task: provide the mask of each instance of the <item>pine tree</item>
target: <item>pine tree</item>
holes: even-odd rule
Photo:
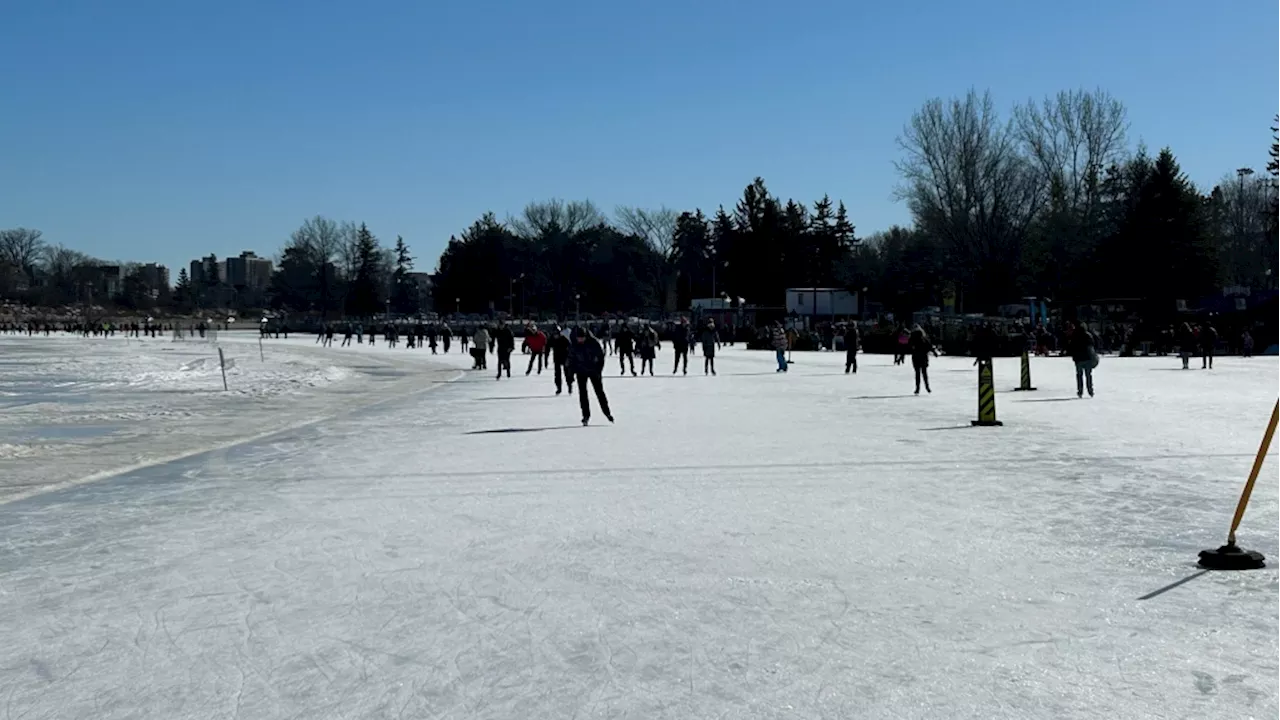
[[[362,222],[357,233],[355,250],[356,258],[356,270],[350,286],[347,301],[347,310],[349,314],[360,316],[371,316],[379,312],[382,284],[379,279],[382,274],[380,247],[377,240]]]
[[[1273,133],[1273,142],[1270,149],[1269,154],[1270,159],[1267,166],[1267,171],[1274,177],[1280,174],[1280,142],[1277,141],[1277,133],[1280,132],[1280,116],[1276,116],[1276,124],[1271,128]]]
[[[706,277],[711,246],[711,232],[707,219],[699,209],[692,213],[684,212],[677,219],[673,235],[671,260],[677,276],[677,302],[679,307],[688,307],[690,300],[696,297],[703,297],[710,291],[705,288],[710,279]]]
[[[190,279],[188,272],[186,268],[180,268],[171,298],[172,303],[176,308],[183,309],[187,309],[192,299],[192,291]]]
[[[394,262],[392,300],[392,306],[398,312],[404,314],[416,314],[419,309],[418,294],[416,285],[412,280],[410,273],[414,266],[414,259],[410,254],[409,248],[401,236],[397,236],[397,240],[393,250]]]

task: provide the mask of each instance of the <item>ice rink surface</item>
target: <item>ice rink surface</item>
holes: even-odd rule
[[[702,357],[691,357],[690,375],[673,377],[665,345],[654,378],[619,377],[612,357],[605,383],[618,423],[580,427],[576,397],[555,396],[549,375],[526,377],[518,354],[513,380],[457,370],[464,359],[379,347],[321,351],[306,337],[266,348],[314,367],[396,368],[395,386],[350,376],[314,393],[339,397],[345,410],[299,426],[311,394],[274,396],[294,429],[110,478],[9,500],[0,511],[0,718],[681,718],[1273,718],[1277,716],[1278,590],[1276,570],[1198,574],[1196,552],[1221,544],[1278,391],[1276,358],[1220,358],[1214,371],[1179,371],[1176,358],[1104,359],[1095,374],[1099,397],[1077,401],[1069,360],[1034,359],[1035,393],[1015,393],[1017,360],[996,364],[1000,428],[976,428],[976,374],[968,358],[934,359],[932,395],[912,396],[911,370],[884,356],[862,356],[858,375],[842,374],[842,354],[797,354],[789,374],[775,374],[772,354],[725,348],[715,378],[702,375]],[[1276,451],[1273,446],[1240,533],[1240,543],[1279,561]],[[179,418],[149,418],[134,433],[165,433]],[[361,407],[340,389],[364,382]]]

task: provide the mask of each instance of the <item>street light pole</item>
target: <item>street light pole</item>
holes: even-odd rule
[[[1238,183],[1237,206],[1239,235],[1236,240],[1233,261],[1238,258],[1240,249],[1244,246],[1246,237],[1245,216],[1245,197],[1244,190],[1246,177],[1253,175],[1255,171],[1250,167],[1237,168]],[[1233,282],[1241,279],[1233,273]]]
[[[517,281],[522,281],[525,276],[522,272],[520,275],[509,279],[509,316],[514,317],[514,286]]]
[[[581,293],[575,293],[575,324],[578,324],[580,317],[580,301]]]

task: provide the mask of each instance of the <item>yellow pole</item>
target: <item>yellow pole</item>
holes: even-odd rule
[[[1250,474],[1237,506],[1230,529],[1227,544],[1235,545],[1235,533],[1239,526],[1248,503],[1257,478],[1259,474],[1273,437],[1277,428],[1277,423],[1280,418],[1280,401],[1278,401],[1272,412],[1270,420],[1257,454]]]

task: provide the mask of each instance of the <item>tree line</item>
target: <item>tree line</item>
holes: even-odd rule
[[[1076,90],[1017,105],[1006,117],[988,92],[927,101],[911,116],[899,138],[896,195],[909,209],[913,223],[858,237],[844,204],[827,196],[806,202],[776,197],[759,177],[748,183],[735,203],[708,211],[620,206],[609,216],[588,200],[535,202],[502,221],[490,211],[448,241],[436,268],[431,298],[438,312],[542,314],[667,311],[687,308],[693,298],[721,297],[762,306],[780,306],[787,287],[843,287],[862,292],[889,311],[903,314],[928,306],[950,306],[961,312],[983,312],[1030,295],[1069,305],[1107,298],[1145,299],[1156,313],[1171,311],[1177,299],[1194,301],[1225,285],[1275,288],[1277,243],[1277,151],[1275,126],[1265,173],[1239,167],[1204,193],[1186,177],[1169,147],[1154,153],[1130,143],[1125,105],[1105,92]],[[364,317],[387,309],[410,315],[424,308],[411,253],[402,237],[388,248],[364,225],[317,216],[302,223],[280,250],[265,302],[275,310]],[[0,230],[0,295],[51,305],[83,300],[84,269],[98,261],[65,246],[45,244],[37,229]],[[208,299],[182,269],[172,293],[147,292],[136,269],[127,272],[117,302],[129,306],[156,304],[188,309]]]
[[[897,141],[902,151],[896,195],[910,210],[913,224],[858,237],[843,204],[824,197],[810,204],[774,196],[760,177],[749,183],[732,209],[674,211],[620,207],[610,222],[589,201],[534,203],[503,223],[489,213],[450,241],[439,261],[435,297],[437,306],[475,312],[514,305],[561,313],[578,306],[591,311],[687,308],[691,297],[727,297],[762,306],[781,306],[784,288],[838,286],[865,292],[887,310],[903,314],[928,306],[951,306],[961,312],[983,312],[1030,295],[1069,305],[1109,298],[1144,299],[1153,312],[1171,312],[1179,298],[1192,303],[1226,285],[1273,288],[1277,248],[1276,131],[1265,176],[1246,167],[1226,174],[1209,192],[1202,192],[1184,175],[1170,147],[1155,153],[1129,143],[1125,105],[1105,92],[1076,90],[1021,104],[1004,118],[990,94],[971,91],[961,98],[929,100],[914,114]]]

